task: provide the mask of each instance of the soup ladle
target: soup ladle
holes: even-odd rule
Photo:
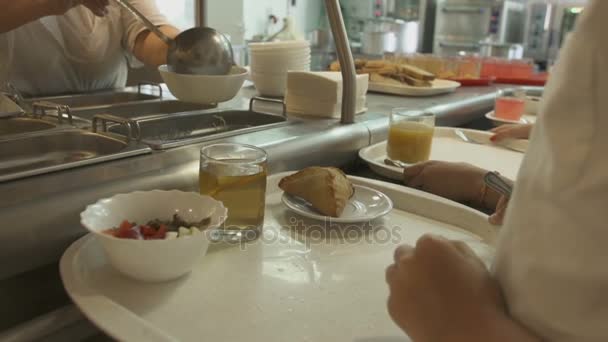
[[[152,32],[156,35],[169,46],[167,54],[167,64],[170,71],[182,74],[211,75],[226,75],[230,73],[233,65],[233,52],[231,44],[227,37],[214,29],[207,27],[195,27],[182,32],[174,38],[170,38],[149,20],[130,3],[126,0],[115,0],[136,17]]]

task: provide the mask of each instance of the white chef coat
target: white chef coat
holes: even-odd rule
[[[0,35],[0,85],[10,80],[19,90],[28,95],[45,95],[84,92],[125,86],[128,72],[128,58],[133,64],[138,64],[132,53],[137,35],[146,29],[131,13],[112,1],[104,18],[97,17],[84,6],[76,6],[61,16],[50,16],[42,18]],[[135,6],[157,26],[169,24],[158,10],[153,0],[129,0]]]
[[[608,0],[591,0],[567,42],[553,71],[541,105],[540,116],[533,131],[529,149],[524,159],[499,243],[494,271],[503,289],[512,316],[548,341],[608,341],[608,36]]]

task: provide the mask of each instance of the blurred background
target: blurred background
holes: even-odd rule
[[[550,68],[558,58],[560,49],[582,11],[586,0],[342,0],[341,4],[353,53],[358,57],[371,58],[417,54],[429,54],[436,57],[465,56],[504,58],[523,61],[534,66],[536,71],[544,71]],[[248,63],[246,46],[248,42],[264,40],[278,33],[277,39],[309,39],[313,48],[312,70],[323,70],[335,57],[330,28],[326,19],[323,0],[157,0],[158,6],[175,25],[184,30],[195,25],[204,25],[216,28],[230,37],[234,47],[238,63],[244,65]],[[142,79],[158,80],[155,70],[133,70],[132,83]]]

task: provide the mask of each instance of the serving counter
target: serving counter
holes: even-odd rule
[[[4,224],[0,231],[0,302],[5,303],[0,310],[0,339],[27,333],[37,336],[41,327],[48,329],[45,319],[14,327],[44,313],[70,304],[61,286],[57,270],[57,262],[67,247],[86,233],[79,223],[79,214],[85,206],[105,197],[137,190],[172,189],[195,191],[198,187],[199,149],[206,144],[219,141],[251,144],[265,149],[268,154],[269,173],[272,174],[313,165],[341,167],[354,173],[359,166],[357,154],[360,149],[386,139],[388,128],[388,115],[394,107],[405,107],[433,112],[437,117],[437,124],[441,126],[462,126],[479,119],[492,108],[496,94],[507,87],[467,87],[446,95],[424,98],[409,98],[368,93],[368,112],[357,116],[355,124],[341,125],[337,120],[290,118],[283,124],[244,134],[205,141],[91,165],[73,168],[0,183],[0,218]],[[218,109],[247,109],[256,90],[245,86],[236,98],[220,105]],[[256,111],[280,115],[282,107],[278,105],[262,103],[256,106]],[[72,306],[57,311],[69,318],[66,322],[79,318]]]

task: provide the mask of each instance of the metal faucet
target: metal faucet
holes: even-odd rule
[[[355,66],[342,14],[338,0],[325,0],[326,9],[329,21],[332,31],[339,61],[341,68],[343,82],[342,107],[341,124],[347,124],[354,123],[356,108],[356,75]]]
[[[7,96],[16,103],[21,106],[25,103],[25,102],[24,98],[19,90],[10,82],[6,82],[5,86],[7,91]]]

